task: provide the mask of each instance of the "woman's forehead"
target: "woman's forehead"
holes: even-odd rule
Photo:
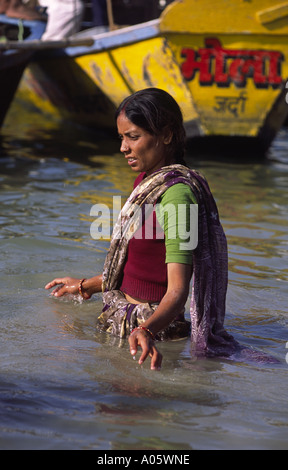
[[[128,119],[124,112],[121,112],[117,119],[117,123],[118,131],[122,134],[131,132],[136,131],[140,131],[140,130],[144,132],[144,129],[141,128]]]

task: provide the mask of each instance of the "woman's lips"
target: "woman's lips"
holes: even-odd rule
[[[134,158],[129,157],[127,160],[129,165],[131,165],[135,163],[136,163],[136,159]]]

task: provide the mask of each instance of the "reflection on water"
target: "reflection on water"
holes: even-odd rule
[[[117,195],[125,199],[129,193],[135,176],[119,153],[119,142],[115,139],[65,124],[60,125],[39,115],[27,114],[15,104],[2,131],[2,144],[0,152],[0,272],[1,292],[0,449],[147,449],[170,450],[247,448],[252,449],[287,448],[287,404],[288,367],[286,361],[288,335],[287,292],[288,271],[287,264],[287,239],[288,131],[282,130],[268,155],[263,160],[234,158],[232,150],[230,158],[215,158],[211,152],[204,156],[189,149],[188,163],[204,173],[216,198],[229,245],[229,288],[227,300],[227,327],[240,343],[256,348],[278,359],[279,364],[263,364],[216,359],[193,361],[188,340],[160,345],[165,358],[161,373],[150,372],[148,363],[141,367],[130,356],[126,342],[120,346],[118,341],[96,330],[95,319],[101,308],[101,295],[84,303],[74,299],[52,299],[42,287],[52,278],[66,274],[89,277],[101,271],[108,246],[108,240],[93,240],[90,235],[91,206],[102,201],[112,208],[112,196]]]

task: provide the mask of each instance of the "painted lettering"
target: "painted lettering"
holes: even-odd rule
[[[226,96],[217,96],[213,99],[215,99],[215,105],[213,109],[218,113],[223,113],[227,112],[235,117],[239,117],[239,114],[243,114],[245,111],[245,105],[247,98],[245,94],[245,92],[241,92],[239,96],[232,97]]]
[[[283,56],[281,52],[276,51],[245,49],[230,49],[222,48],[220,41],[216,38],[205,38],[205,47],[195,50],[187,47],[182,49],[181,56],[185,59],[181,66],[181,71],[184,78],[188,81],[193,80],[198,72],[199,76],[199,83],[203,86],[208,86],[214,83],[219,87],[228,87],[233,82],[237,88],[245,88],[248,78],[252,78],[254,83],[257,88],[267,88],[270,86],[274,88],[280,87],[283,81],[281,75],[281,64],[283,60]]]

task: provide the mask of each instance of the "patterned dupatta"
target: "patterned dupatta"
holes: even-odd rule
[[[227,286],[228,282],[228,267],[227,244],[225,235],[219,219],[218,209],[205,178],[196,171],[181,165],[176,164],[164,167],[144,179],[133,191],[124,205],[113,231],[110,248],[105,261],[103,273],[103,295],[105,299],[105,292],[118,289],[124,267],[129,240],[137,228],[137,224],[139,220],[135,209],[141,207],[145,203],[154,204],[163,193],[171,186],[178,183],[183,183],[189,186],[197,199],[198,207],[198,246],[193,252],[193,275],[190,312],[191,320],[191,335],[192,347],[195,355],[223,355],[227,356],[234,353],[237,345],[236,341],[224,330],[224,323]]]

